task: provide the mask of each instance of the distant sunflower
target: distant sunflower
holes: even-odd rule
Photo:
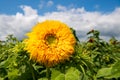
[[[28,39],[25,40],[25,45],[26,45],[25,49],[30,53],[30,58],[40,63],[41,63],[47,67],[51,67],[57,64],[66,60],[69,60],[69,58],[74,52],[74,46],[76,42],[74,35],[72,33],[70,28],[65,24],[58,21],[51,20],[47,20],[47,21],[40,23],[39,23],[33,27],[32,31],[29,33],[27,33]]]

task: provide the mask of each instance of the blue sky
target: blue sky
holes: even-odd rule
[[[98,11],[105,12],[109,12],[113,11],[116,7],[120,7],[120,0],[10,0],[12,1],[8,0],[3,0],[1,1],[0,2],[0,14],[16,14],[16,12],[22,12],[22,11],[19,6],[21,5],[25,5],[32,6],[32,8],[37,9],[39,14],[42,14],[46,12],[50,12],[58,10],[56,8],[57,5],[61,5],[71,7],[69,8],[73,7],[76,8],[80,7],[84,7],[87,11]],[[49,1],[53,1],[53,4],[55,5],[47,6],[46,2],[47,3]],[[43,2],[43,5],[41,9],[39,6],[41,4],[42,4]]]
[[[21,38],[25,37],[25,33],[31,30],[32,27],[38,22],[42,22],[46,20],[58,20],[65,23],[69,26],[76,30],[77,35],[80,40],[86,40],[87,38],[86,33],[92,29],[95,29],[100,31],[101,33],[101,38],[108,40],[113,36],[118,39],[120,40],[120,0],[1,0],[0,3],[0,39],[4,40],[5,38],[8,34],[12,34],[18,38],[19,39],[23,39]]]

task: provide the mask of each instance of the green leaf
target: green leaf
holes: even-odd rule
[[[8,72],[8,76],[9,80],[16,80],[19,75],[19,70],[17,69],[15,69],[10,72]]]
[[[54,79],[57,80],[66,80],[65,77],[65,75],[64,74],[60,74]]]
[[[117,61],[112,67],[111,71],[111,75],[107,77],[110,78],[116,78],[120,77],[120,61]]]
[[[98,79],[100,77],[109,78],[107,79],[114,78],[119,78],[120,76],[120,61],[117,61],[114,65],[109,68],[103,68],[98,71],[97,75]]]
[[[25,65],[27,66],[21,66],[19,70],[19,74],[20,74],[17,80],[33,80],[32,73],[31,72],[31,68],[30,70],[29,66]]]
[[[0,77],[0,80],[4,80],[5,79]]]
[[[65,80],[80,80],[80,72],[77,68],[73,67],[72,67],[68,69],[65,76]]]
[[[65,75],[58,70],[52,69],[51,80],[65,80]]]
[[[49,80],[46,78],[39,78],[41,79],[37,79],[40,80]]]
[[[60,72],[61,71],[53,69],[52,72],[52,73],[51,77],[52,75],[51,79],[54,80],[80,80],[80,71],[77,69],[73,67],[71,67],[68,69],[67,70],[65,74]]]
[[[103,77],[111,75],[111,69],[113,68],[103,68],[99,70],[97,74],[98,79],[99,77]]]

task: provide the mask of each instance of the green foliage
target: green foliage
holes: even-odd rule
[[[1,50],[0,57],[0,71],[3,71],[1,72],[0,73],[0,77],[4,79],[2,80],[8,80],[6,79],[11,80],[24,80],[28,79],[30,80],[31,78],[31,76],[29,76],[31,73],[30,69],[29,71],[30,68],[28,66],[30,62],[28,56],[27,56],[25,51],[23,50],[24,46],[22,42],[18,41],[16,38],[11,35],[8,36],[6,41],[2,42],[1,42],[0,46],[1,44],[0,52]]]
[[[65,73],[63,73],[58,70],[53,69],[52,72],[51,76],[51,80],[79,80],[80,78],[80,73],[78,69],[74,67],[71,67],[67,69]]]
[[[100,77],[104,77],[108,79],[115,78],[116,78],[116,79],[120,77],[120,61],[118,61],[110,67],[108,68],[103,68],[98,71],[97,75],[98,79]]]
[[[114,38],[111,38],[109,42],[105,41],[100,38],[100,32],[96,30],[92,30],[86,34],[89,36],[87,41],[85,42],[80,42],[76,36],[75,31],[72,29],[71,29],[76,38],[77,42],[75,46],[75,51],[74,55],[71,56],[69,61],[65,61],[64,63],[61,63],[49,69],[45,68],[44,66],[40,64],[30,60],[29,54],[24,50],[24,45],[23,41],[21,41],[17,40],[14,36],[10,35],[8,35],[5,41],[0,41],[0,80],[114,80],[112,79],[116,80],[120,79],[120,42],[113,37]]]

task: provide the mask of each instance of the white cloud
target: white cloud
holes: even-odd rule
[[[120,8],[116,8],[113,12],[109,13],[92,12],[87,11],[83,8],[78,8],[76,9],[72,8],[72,9],[60,11],[59,12],[55,12],[47,13],[43,16],[39,18],[39,21],[42,21],[48,19],[52,19],[59,20],[64,22],[75,29],[76,30],[79,37],[84,38],[84,35],[86,38],[86,33],[92,29],[96,29],[100,31],[101,32],[101,36],[107,39],[107,37],[115,36],[116,37],[119,39],[120,39],[120,19],[119,21],[120,17]]]
[[[24,15],[27,16],[37,15],[37,10],[35,9],[33,9],[29,6],[21,5],[20,8],[24,11]]]
[[[116,8],[113,12],[109,13],[91,12],[87,11],[83,8],[73,8],[65,10],[63,8],[61,11],[49,12],[44,14],[43,16],[39,15],[38,16],[37,10],[34,9],[29,6],[22,6],[21,8],[23,9],[24,13],[21,13],[17,12],[16,15],[0,15],[0,39],[4,39],[5,36],[9,34],[13,34],[19,38],[22,38],[26,32],[31,30],[32,26],[36,24],[38,21],[40,22],[44,21],[48,19],[59,20],[65,23],[76,30],[77,31],[77,35],[80,39],[81,40],[86,38],[86,33],[92,29],[96,29],[100,31],[101,33],[101,37],[105,38],[103,39],[108,39],[109,37],[114,36],[119,39],[120,39],[120,19],[120,8]]]
[[[46,2],[43,0],[41,0],[39,6],[40,9],[47,7],[47,8],[52,6],[54,3],[54,2],[50,0],[47,2]]]
[[[54,4],[53,1],[48,1],[47,4],[48,7],[52,6]]]
[[[38,17],[37,12],[36,10],[31,8],[32,7],[26,6],[22,6],[21,8],[23,9],[24,13],[24,14],[17,12],[16,15],[0,15],[0,39],[4,40],[7,35],[10,34],[15,34],[13,35],[20,39],[21,38],[24,36],[25,32],[29,31],[33,25],[37,22]],[[31,16],[30,14],[31,12]]]
[[[57,5],[57,10],[64,11],[68,10],[67,9],[66,7],[61,5]]]

